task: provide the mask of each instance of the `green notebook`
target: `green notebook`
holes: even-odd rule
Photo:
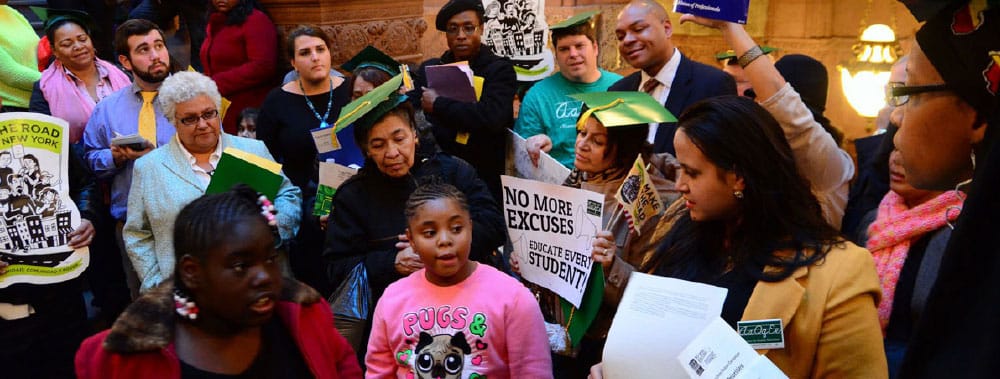
[[[282,184],[281,165],[262,157],[231,147],[225,149],[218,163],[206,190],[206,194],[219,193],[227,191],[237,184],[245,184],[271,199],[275,198]]]

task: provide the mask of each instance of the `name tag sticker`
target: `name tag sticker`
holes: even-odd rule
[[[784,349],[784,340],[783,327],[781,319],[766,319],[760,320],[739,321],[737,324],[737,330],[740,336],[756,350],[771,349]]]
[[[314,140],[318,153],[321,154],[341,149],[339,141],[332,127],[328,127],[326,128],[322,128],[314,129],[310,131]]]

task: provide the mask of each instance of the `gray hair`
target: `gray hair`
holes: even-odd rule
[[[165,79],[159,89],[157,100],[162,111],[167,120],[176,126],[176,119],[175,110],[177,104],[188,101],[203,95],[209,97],[215,104],[218,110],[221,112],[221,95],[218,90],[216,83],[210,78],[200,73],[191,71],[184,71],[173,74]]]

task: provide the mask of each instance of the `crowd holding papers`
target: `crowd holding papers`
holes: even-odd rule
[[[506,176],[502,176],[504,217],[512,245],[520,265],[520,272],[524,279],[553,291],[574,306],[579,308],[592,271],[591,246],[593,237],[602,226],[603,195],[589,191]]]
[[[240,183],[247,185],[271,199],[275,199],[283,180],[281,173],[281,165],[259,156],[235,148],[229,147],[224,150],[206,190],[207,194],[227,192],[234,185]]]
[[[527,152],[526,141],[523,137],[511,130],[507,128],[507,161],[506,170],[507,174],[518,178],[529,179],[551,184],[561,185],[570,174],[570,170],[549,155],[548,153],[541,151],[537,166],[533,164]]]
[[[0,289],[18,283],[46,284],[63,282],[77,277],[89,266],[89,249],[85,247],[74,250],[68,246],[69,235],[81,222],[80,213],[70,196],[68,164],[70,151],[68,123],[62,119],[34,113],[13,112],[0,114],[0,184],[0,247],[0,259],[9,264],[5,274],[0,275]]]
[[[675,0],[674,12],[683,13],[714,19],[727,21],[746,25],[749,8],[749,0]]]

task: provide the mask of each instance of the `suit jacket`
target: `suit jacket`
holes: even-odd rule
[[[744,310],[742,320],[781,319],[784,327],[785,344],[784,349],[759,350],[790,378],[830,377],[837,378],[888,378],[888,371],[876,308],[881,292],[870,252],[847,241],[843,245],[833,247],[825,259],[814,265],[797,269],[790,277],[778,282],[758,282]]]
[[[175,219],[182,208],[195,199],[205,194],[206,186],[196,176],[182,149],[179,141],[175,136],[170,142],[135,161],[132,182],[129,194],[127,217],[123,232],[125,247],[141,282],[141,290],[145,291],[152,288],[174,273],[174,262],[173,232]],[[279,232],[283,240],[289,240],[294,237],[298,229],[301,212],[301,191],[283,175],[282,185],[273,203],[276,209]],[[233,147],[268,159],[273,160],[263,142],[222,133],[220,137],[222,148]]]
[[[674,79],[670,87],[670,92],[664,106],[677,118],[689,106],[706,98],[724,95],[736,95],[736,87],[734,79],[728,74],[714,67],[690,60],[682,54]],[[653,145],[655,153],[667,152],[674,155],[673,139],[676,129],[676,123],[672,122],[659,124]],[[639,91],[642,79],[640,70],[609,86],[608,91]]]

